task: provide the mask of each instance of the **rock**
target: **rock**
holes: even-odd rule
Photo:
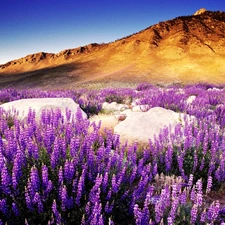
[[[218,92],[223,91],[223,89],[219,89],[214,87],[212,88],[207,89],[207,91],[213,91]]]
[[[202,8],[198,10],[194,13],[194,16],[199,15],[207,11],[205,8]]]
[[[129,143],[136,142],[144,143],[148,143],[149,139],[154,140],[154,136],[158,136],[163,128],[171,126],[172,131],[178,123],[184,124],[184,120],[185,114],[176,113],[176,112],[159,107],[154,107],[156,108],[152,108],[147,112],[134,112],[134,115],[130,114],[126,119],[114,127],[114,133],[119,134],[122,142],[128,140]],[[188,120],[192,121],[191,120],[190,116],[186,115]]]
[[[83,118],[87,118],[87,117],[86,113],[81,110],[78,104],[73,101],[73,99],[69,98],[34,98],[30,99],[23,99],[10,102],[0,105],[0,108],[4,109],[6,111],[10,111],[12,114],[15,110],[18,114],[18,118],[22,120],[26,118],[30,108],[35,111],[36,115],[36,119],[39,120],[41,116],[41,114],[43,110],[60,109],[65,119],[66,117],[66,109],[70,110],[71,112],[71,116],[76,115],[78,109],[80,109],[82,113]]]
[[[104,129],[106,128],[110,130],[113,130],[116,125],[117,125],[119,120],[117,120],[119,119],[115,117],[117,116],[104,114],[99,114],[97,115],[92,116],[89,120],[90,120],[90,124],[95,123],[97,125],[98,125],[100,121],[101,123],[100,132],[104,133]]]
[[[126,119],[127,115],[122,113],[122,114],[115,115],[115,118],[119,121],[124,121]]]
[[[102,108],[105,110],[110,112],[121,111],[128,109],[129,109],[129,106],[125,104],[119,104],[115,102],[109,103],[107,105],[107,102],[105,102],[102,104]]]
[[[134,112],[147,112],[149,109],[149,105],[137,105],[133,107],[132,110]]]
[[[191,97],[190,95],[186,101],[187,104],[192,104],[192,103],[196,98],[196,96],[195,95],[191,95]]]

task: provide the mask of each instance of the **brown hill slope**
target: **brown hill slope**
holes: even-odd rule
[[[10,86],[25,87],[42,87],[46,88],[69,87],[92,85],[118,85],[125,84],[130,85],[131,83],[147,81],[154,83],[158,83],[165,84],[177,82],[187,83],[196,82],[225,83],[225,12],[213,12],[203,10],[191,16],[184,16],[163,22],[161,22],[137,33],[108,44],[92,44],[78,48],[65,50],[57,54],[49,53],[38,53],[0,65],[0,87]]]

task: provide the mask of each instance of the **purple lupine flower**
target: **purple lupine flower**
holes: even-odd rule
[[[46,165],[42,164],[42,185],[44,189],[46,189],[48,185],[49,180],[48,179],[48,167]]]
[[[205,210],[201,213],[200,222],[205,223],[206,221],[206,209],[203,209]]]
[[[111,182],[112,188],[112,192],[115,193],[117,192],[118,186],[117,188],[116,178],[115,174],[113,174]]]
[[[137,165],[134,165],[131,175],[129,179],[130,185],[132,184],[136,177],[137,171]]]
[[[36,192],[33,200],[33,204],[37,204],[38,208],[38,212],[39,214],[43,212],[44,208],[43,210],[43,205],[40,194],[37,192]]]
[[[136,225],[141,225],[142,218],[142,214],[141,209],[137,206],[139,205],[135,204],[133,210],[135,221]]]
[[[75,137],[74,136],[71,140],[70,145],[70,153],[71,157],[73,157],[74,158],[77,154],[80,147],[80,139]]]
[[[73,165],[75,165],[75,160],[73,159],[69,161],[69,171],[68,178],[69,182],[71,182],[73,178],[75,173],[75,168],[77,168]]]
[[[167,220],[167,224],[169,225],[173,225],[173,221],[172,217],[168,217]]]
[[[61,152],[61,156],[64,160],[66,157],[66,142],[64,137],[63,139],[61,138],[59,140],[60,142]]]
[[[218,200],[217,200],[213,203],[212,204],[212,220],[216,220],[218,216],[220,209],[220,204]]]
[[[86,171],[84,168],[78,182],[77,189],[76,203],[79,207],[80,205],[80,200],[82,195],[84,184]]]
[[[194,185],[191,191],[190,198],[194,203],[196,196],[196,192],[195,187]]]
[[[140,174],[142,173],[144,164],[143,158],[141,158],[138,162],[137,173]]]
[[[117,176],[118,176],[117,183],[116,181],[117,187],[117,193],[119,190],[119,188],[124,178],[126,170],[126,167],[124,166],[121,172],[119,172]]]
[[[68,159],[66,159],[64,166],[64,176],[65,180],[69,181],[70,179],[70,163]]]
[[[67,190],[66,186],[64,185],[62,189],[61,198],[61,207],[62,211],[65,211],[68,205],[68,201]]]
[[[112,189],[110,188],[108,192],[106,197],[106,201],[109,201],[111,199],[112,195]]]
[[[206,194],[207,194],[211,191],[212,183],[212,176],[209,176],[207,180]]]
[[[56,224],[60,224],[61,222],[61,216],[57,209],[57,206],[55,198],[52,205],[52,211],[56,221],[55,220]]]
[[[105,193],[108,186],[108,173],[107,171],[104,175],[102,184],[103,192]]]
[[[60,155],[60,142],[58,138],[55,138],[54,143],[53,151],[52,151],[50,159],[51,159],[51,166],[54,170],[55,169],[58,163],[58,162]]]
[[[202,194],[203,196],[202,189],[202,181],[203,180],[199,179],[196,184],[197,194],[196,195],[195,202],[196,206],[201,206],[202,204]]]
[[[172,186],[172,194],[171,195],[172,199],[175,199],[177,196],[177,190],[178,192],[177,187],[177,186],[178,185],[174,184]]]
[[[109,215],[111,214],[112,210],[111,210],[109,201],[107,201],[105,207],[104,211]]]
[[[22,173],[20,169],[20,167],[18,163],[18,160],[14,159],[13,167],[12,172],[12,181],[13,187],[16,192],[17,188],[17,187],[19,179],[22,175]]]
[[[40,187],[40,181],[37,168],[34,166],[31,168],[30,176],[30,180],[32,187],[32,189],[35,191],[33,192],[38,192]]]
[[[160,197],[158,201],[156,202],[155,207],[155,219],[157,223],[159,223],[163,216],[164,211],[166,208],[166,207],[170,205],[170,192],[168,188],[169,187],[164,187],[166,188],[162,189]]]
[[[187,196],[186,191],[186,187],[185,189],[180,195],[180,203],[184,205],[185,203],[186,205]]]
[[[37,145],[32,143],[32,155],[35,160],[38,160],[39,156],[39,150]]]
[[[198,210],[197,209],[197,205],[193,205],[192,209],[191,210],[191,224],[195,224],[197,217]]]
[[[89,201],[94,204],[95,202],[100,200],[100,189],[101,191],[100,187],[102,183],[103,178],[102,177],[102,173],[101,175],[99,174],[98,173],[95,181],[95,184],[91,190],[89,194]]]
[[[193,176],[194,178],[193,174],[190,174],[188,184],[189,188],[190,186],[190,189],[193,184]]]
[[[2,147],[0,144],[0,171],[1,171],[4,165],[4,158],[2,152]],[[0,143],[1,141],[1,134],[0,136]]]
[[[44,196],[47,197],[53,188],[53,185],[51,180],[49,180],[48,183],[46,190],[44,192]]]
[[[7,168],[4,162],[4,165],[1,171],[1,184],[3,192],[8,195],[9,194],[11,194],[11,190],[10,187],[12,183],[12,180]]]
[[[8,213],[8,210],[7,203],[5,198],[1,199],[0,200],[0,212],[2,212],[6,217]]]
[[[58,174],[58,183],[59,185],[63,183],[63,171],[62,166],[60,166]]]
[[[183,163],[184,159],[183,154],[179,155],[178,154],[177,159],[179,169],[180,173],[183,169]]]
[[[170,213],[171,214],[169,214],[172,219],[172,221],[176,218],[178,205],[179,205],[179,197],[175,197],[175,198],[172,202]]]
[[[28,190],[25,186],[25,199],[27,208],[29,211],[33,211],[33,206],[30,195],[29,194]]]
[[[94,225],[99,224],[104,225],[104,223],[102,224],[103,221],[101,212],[102,210],[102,204],[99,202],[95,202],[94,207],[92,212],[91,217],[92,218],[90,222],[90,225]]]
[[[173,150],[171,146],[169,145],[166,152],[165,157],[166,168],[166,172],[168,172],[171,168],[172,162]]]
[[[12,204],[12,208],[13,212],[16,217],[20,216],[20,212],[18,207],[16,203],[14,201]]]
[[[97,164],[101,164],[101,162],[104,158],[105,149],[104,146],[100,146],[102,147],[98,148],[96,155],[96,162]]]

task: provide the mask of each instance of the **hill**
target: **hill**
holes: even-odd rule
[[[200,9],[194,15],[186,16],[182,16],[153,25],[139,32],[107,44],[101,44],[93,43],[89,45],[62,51],[57,54],[40,52],[12,61],[0,66],[0,87],[13,86],[21,88],[27,87],[58,88],[62,88],[85,87],[89,86],[93,87],[130,85],[146,81],[156,84],[187,83],[203,82],[216,83],[225,83],[225,12],[218,11],[214,12]]]

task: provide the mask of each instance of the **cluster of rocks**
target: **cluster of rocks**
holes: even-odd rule
[[[184,119],[186,115],[179,113],[159,107],[155,107],[150,109],[148,105],[138,105],[134,101],[131,105],[123,104],[119,104],[115,102],[110,103],[104,102],[102,106],[103,114],[96,115],[90,118],[90,122],[102,122],[102,128],[109,128],[115,131],[113,132],[119,135],[122,142],[128,140],[129,143],[136,142],[147,143],[149,139],[154,140],[155,135],[157,137],[160,133],[165,127],[169,127],[173,130],[178,123],[184,124],[185,123]],[[42,110],[55,109],[57,108],[61,110],[63,116],[66,116],[66,110],[70,110],[72,113],[72,115],[75,115],[78,109],[81,110],[82,114],[83,118],[87,118],[87,114],[80,109],[79,105],[75,103],[72,99],[68,98],[37,98],[33,99],[24,99],[11,102],[3,104],[0,107],[1,108],[7,111],[12,111],[16,110],[20,119],[25,119],[31,107],[36,113],[36,119],[40,119]],[[194,97],[190,97],[188,101],[190,103],[196,99]]]
[[[134,101],[130,106],[123,104],[118,104],[115,102],[112,103],[103,103],[103,109],[107,112],[111,112],[114,116],[119,122],[115,125],[114,129],[114,133],[119,134],[122,142],[128,140],[128,142],[135,142],[148,143],[150,138],[153,142],[155,137],[159,136],[160,132],[166,127],[169,127],[172,132],[178,124],[185,125],[185,119],[189,121],[189,122],[195,120],[195,118],[182,113],[177,113],[171,110],[160,107],[149,108],[149,105],[137,105]],[[194,97],[190,98],[188,102],[189,104],[196,99]]]

